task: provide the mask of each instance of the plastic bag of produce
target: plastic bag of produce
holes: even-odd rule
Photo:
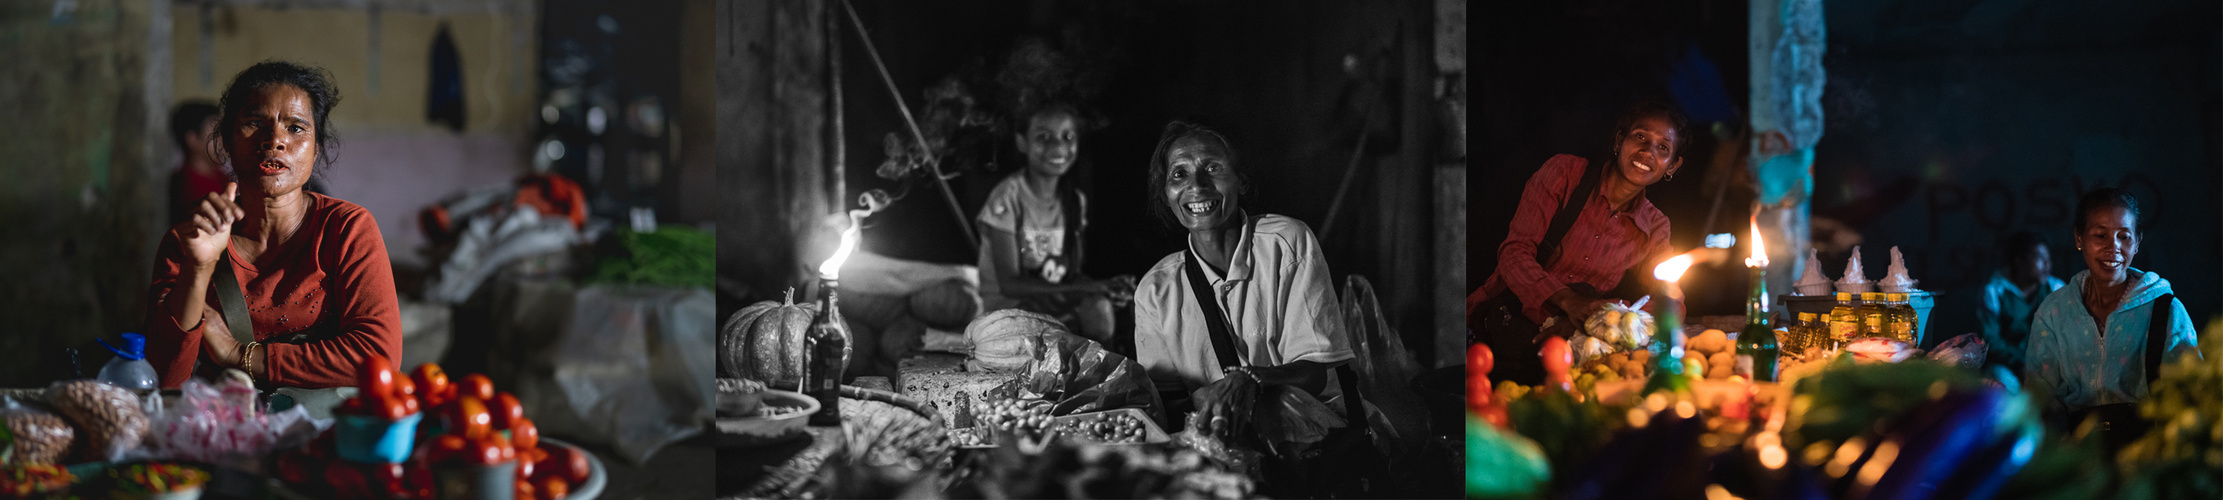
[[[1217,437],[1199,430],[1199,414],[1192,413],[1188,415],[1182,431],[1174,435],[1174,441],[1182,446],[1195,451],[1237,473],[1254,478],[1258,477],[1262,463],[1263,453],[1232,445]]]
[[[233,379],[211,385],[198,379],[189,379],[182,387],[178,404],[154,419],[147,441],[147,456],[165,460],[187,460],[208,463],[250,463],[274,451],[298,446],[308,442],[331,424],[331,420],[318,420],[309,416],[305,407],[298,405],[281,412],[265,414],[257,410],[255,388]]]
[[[1967,333],[1954,337],[1939,345],[1927,355],[1930,359],[1976,371],[1982,367],[1988,353],[1988,345],[1976,333]]]
[[[1255,404],[1252,422],[1257,428],[1258,435],[1270,443],[1313,443],[1321,441],[1332,429],[1349,425],[1340,410],[1330,407],[1304,390],[1285,385],[1268,387]]]
[[[1055,401],[1051,414],[1059,416],[1124,408],[1140,408],[1148,412],[1154,421],[1164,421],[1159,398],[1154,385],[1139,363],[1120,354],[1106,350],[1097,342],[1068,334],[1041,337],[1041,347],[1024,366],[1022,377],[1016,380],[1019,398]]]
[[[76,431],[64,418],[48,410],[7,397],[0,397],[0,422],[13,437],[13,445],[5,462],[29,465],[58,464],[65,460],[76,437]]]
[[[92,461],[118,461],[141,446],[141,440],[149,427],[149,420],[137,397],[129,390],[88,379],[55,383],[44,393],[48,404],[75,424],[84,439],[83,458]]]

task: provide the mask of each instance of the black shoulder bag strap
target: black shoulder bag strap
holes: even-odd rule
[[[244,301],[243,289],[233,270],[232,261],[227,248],[219,260],[212,283],[220,307],[220,311],[234,338],[243,345],[256,340]]]
[[[1569,232],[1599,184],[1603,168],[1593,164],[1586,164],[1581,179],[1552,219],[1547,231],[1537,243],[1535,256],[1540,266],[1547,266],[1563,242],[1565,235]]]
[[[2157,380],[2165,355],[2164,351],[2171,333],[2170,328],[2173,322],[2174,303],[2175,299],[2174,294],[2166,294],[2155,301],[2146,338],[2144,364],[2146,381],[2150,392],[2152,383]]]
[[[248,313],[241,284],[233,270],[228,248],[220,259],[212,284],[220,309],[233,336],[242,345],[257,340],[252,328],[252,320]],[[269,393],[272,411],[280,411],[298,405],[308,408],[311,415],[318,418],[330,418],[329,409],[335,407],[343,400],[357,394],[357,389],[350,387],[311,389],[288,387],[277,387],[267,381],[256,381],[257,385]],[[281,338],[274,337],[272,341],[294,343],[312,338],[313,328]],[[256,359],[257,363],[267,363],[268,359]]]
[[[1234,334],[1225,314],[1219,305],[1216,296],[1202,270],[1201,259],[1192,252],[1185,252],[1185,271],[1195,300],[1206,317],[1206,322],[1214,352],[1223,370],[1246,365],[1236,354],[1239,350],[1234,341]],[[1345,399],[1347,425],[1370,432],[1355,375],[1347,362],[1336,367],[1336,374]]]

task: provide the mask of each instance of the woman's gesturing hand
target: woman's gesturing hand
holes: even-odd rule
[[[236,203],[237,184],[227,182],[223,193],[211,193],[202,199],[189,219],[173,229],[196,269],[211,269],[219,259],[229,243],[231,226],[246,214]]]

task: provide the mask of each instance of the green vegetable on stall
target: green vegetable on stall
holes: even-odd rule
[[[1508,420],[1513,430],[1530,439],[1542,450],[1553,470],[1571,470],[1586,460],[1609,441],[1615,432],[1626,425],[1625,408],[1608,407],[1592,399],[1579,401],[1570,393],[1546,387],[1526,394],[1508,402]]]
[[[615,255],[606,255],[601,258],[597,271],[588,281],[594,283],[643,284],[708,288],[713,286],[715,271],[715,240],[711,234],[684,226],[667,225],[646,233],[623,230],[615,236],[622,250]]]
[[[1922,359],[1914,359],[1899,363],[1842,364],[1801,379],[1794,389],[1788,415],[1786,441],[1791,450],[1834,450],[1839,442],[1876,430],[1880,422],[1886,429],[1909,411],[1949,392],[1973,390],[1985,384],[1979,376],[1953,366]]]

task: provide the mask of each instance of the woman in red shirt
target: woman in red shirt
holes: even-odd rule
[[[161,372],[162,387],[178,387],[202,363],[204,368],[239,368],[266,385],[311,388],[349,386],[362,359],[370,355],[399,360],[402,350],[398,303],[389,262],[375,219],[361,206],[302,189],[319,169],[329,168],[334,137],[327,116],[340,97],[323,69],[270,60],[241,72],[223,94],[217,132],[219,161],[230,164],[239,181],[201,199],[186,222],[178,224],[162,239],[149,296],[147,359]],[[221,297],[227,283],[235,283],[245,302],[234,307],[246,317],[227,317]],[[234,339],[232,322],[251,324],[251,340]]]
[[[1560,320],[1547,332],[1564,337],[1573,331],[1570,327],[1605,307],[1606,300],[1642,294],[1635,280],[1624,280],[1629,271],[1669,254],[1670,221],[1644,197],[1646,188],[1672,177],[1680,167],[1686,122],[1676,110],[1663,104],[1649,103],[1630,108],[1617,120],[1612,151],[1602,165],[1593,168],[1585,158],[1563,154],[1552,157],[1527,183],[1507,236],[1499,248],[1496,272],[1468,298],[1470,325],[1483,342],[1490,344],[1497,361],[1490,378],[1530,385],[1542,382],[1537,326],[1556,316]],[[1553,235],[1555,225],[1565,227]],[[1569,202],[1580,195],[1579,205]]]

